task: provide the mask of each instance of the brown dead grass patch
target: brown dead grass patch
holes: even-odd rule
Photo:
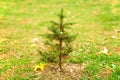
[[[102,77],[102,80],[107,80],[111,74],[112,70],[109,66],[108,68],[101,69],[100,74],[99,72],[98,76]]]
[[[57,64],[51,64],[45,67],[45,70],[42,72],[41,73],[40,71],[35,73],[38,74],[38,78],[39,80],[43,78],[45,78],[45,80],[51,79],[56,80],[67,80],[65,79],[72,80],[79,80],[81,76],[80,70],[81,72],[83,70],[85,66],[82,64],[72,64],[64,63],[63,66],[63,71],[59,71],[61,70],[59,69]]]

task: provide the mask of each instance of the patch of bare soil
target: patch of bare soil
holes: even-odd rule
[[[84,70],[85,65],[83,64],[71,64],[65,63],[65,65],[64,63],[62,67],[63,69],[61,72],[60,69],[57,67],[60,67],[56,64],[52,64],[48,66],[46,66],[44,71],[42,72],[39,71],[35,73],[38,75],[38,78],[35,79],[38,80],[42,80],[40,79],[49,80],[79,80],[81,76],[80,72],[83,70]]]

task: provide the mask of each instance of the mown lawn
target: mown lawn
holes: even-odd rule
[[[0,76],[1,74],[0,80],[34,80],[36,77],[34,72],[34,68],[37,63],[39,59],[39,53],[38,55],[37,49],[42,48],[44,48],[43,44],[43,40],[41,36],[40,35],[45,33],[47,31],[46,27],[50,25],[49,21],[52,20],[57,20],[56,16],[55,14],[59,12],[62,7],[64,7],[65,13],[67,17],[66,21],[73,21],[77,23],[71,28],[73,29],[72,33],[77,34],[77,38],[74,42],[75,50],[70,56],[68,60],[69,63],[85,64],[85,69],[81,72],[81,76],[80,80],[120,80],[120,1],[118,0],[63,0],[0,0]],[[37,43],[34,42],[34,39],[38,39],[39,42]]]

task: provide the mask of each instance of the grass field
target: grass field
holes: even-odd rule
[[[120,1],[118,0],[64,0],[0,0],[0,76],[1,74],[0,80],[34,80],[35,76],[34,72],[34,68],[37,63],[39,59],[39,55],[37,51],[38,48],[44,47],[42,42],[43,40],[41,36],[40,35],[45,33],[46,32],[47,32],[46,28],[50,25],[49,21],[52,20],[57,20],[57,18],[55,14],[59,12],[62,7],[64,7],[65,13],[67,17],[66,21],[73,21],[77,23],[71,28],[73,29],[72,33],[77,34],[77,38],[74,42],[75,48],[75,50],[68,60],[70,63],[83,64],[83,63],[86,65],[84,69],[81,73],[81,77],[80,80],[120,80]],[[35,38],[39,39],[39,43],[34,43]]]

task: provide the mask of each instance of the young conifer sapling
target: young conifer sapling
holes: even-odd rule
[[[62,58],[63,58],[69,55],[69,52],[70,54],[73,50],[73,47],[71,46],[71,42],[75,40],[75,35],[72,35],[72,34],[68,32],[68,28],[69,29],[71,28],[68,26],[75,24],[72,22],[66,22],[64,21],[65,15],[63,14],[63,10],[62,8],[59,15],[58,13],[59,20],[58,22],[52,21],[51,20],[51,25],[52,26],[48,27],[48,29],[50,32],[51,33],[46,33],[46,35],[44,35],[46,38],[45,45],[49,46],[49,49],[46,51],[39,51],[39,53],[40,53],[42,57],[41,60],[49,62],[57,62],[59,63],[59,67],[61,71],[62,69]]]

